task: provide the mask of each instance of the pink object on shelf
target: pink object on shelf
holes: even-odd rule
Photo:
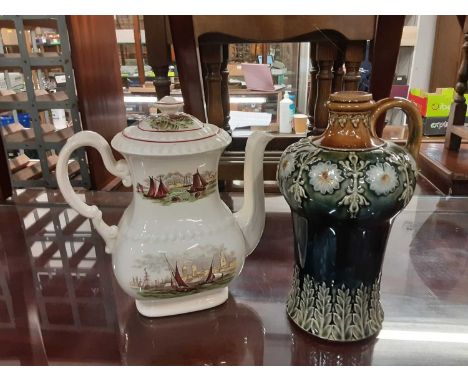
[[[251,90],[264,91],[271,91],[275,90],[271,73],[269,66],[265,64],[258,64],[242,63],[242,70],[246,84],[247,88]]]

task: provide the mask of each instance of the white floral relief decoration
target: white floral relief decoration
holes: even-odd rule
[[[295,167],[297,164],[299,170],[296,176],[293,180],[293,184],[289,187],[288,191],[292,193],[295,201],[299,203],[307,196],[304,187],[305,180],[303,179],[302,174],[306,171],[310,170],[311,166],[320,161],[320,157],[317,155],[322,151],[317,147],[313,146],[312,150],[308,150],[296,152],[296,158],[294,162]]]
[[[304,277],[303,284],[300,288],[298,267],[296,265],[294,273],[293,283],[287,304],[287,312],[293,321],[303,329],[323,339],[339,341],[356,341],[366,338],[375,334],[381,329],[384,315],[380,302],[380,275],[370,287],[362,285],[353,290],[348,288],[344,285],[340,287],[334,286],[328,286],[315,280],[307,274]]]
[[[337,202],[338,206],[345,206],[351,218],[356,219],[362,207],[371,205],[365,190],[369,190],[379,196],[385,196],[395,191],[400,184],[400,173],[404,177],[403,186],[403,191],[398,200],[407,205],[413,195],[414,189],[410,174],[415,174],[414,165],[403,153],[389,155],[384,162],[377,162],[373,164],[369,161],[360,159],[356,152],[350,152],[346,159],[335,164],[330,161],[324,161],[320,155],[323,151],[320,147],[314,146],[309,138],[304,138],[285,149],[277,170],[277,178],[280,183],[292,177],[292,183],[287,190],[296,202],[300,203],[308,197],[305,186],[306,182],[311,185],[313,189],[323,195],[334,195],[341,187],[342,182],[346,181],[345,195]]]
[[[414,175],[415,173],[412,162],[407,160],[405,154],[402,153],[398,154],[393,154],[389,156],[388,161],[397,165],[398,170],[404,174],[403,191],[398,200],[403,201],[405,206],[408,204],[411,199],[414,192],[414,189],[411,182],[409,172],[410,170]]]
[[[339,206],[343,205],[348,206],[348,210],[351,218],[356,218],[359,211],[362,206],[367,206],[370,204],[364,195],[365,189],[363,186],[364,182],[363,178],[365,169],[366,169],[370,162],[360,160],[354,151],[349,153],[348,160],[338,162],[344,170],[345,176],[350,179],[350,183],[346,189],[347,195],[342,198],[338,203]]]
[[[328,193],[329,194],[333,194],[335,190],[340,189],[340,184],[344,179],[341,175],[341,171],[336,164],[333,164],[329,161],[325,162],[320,162],[310,168],[309,173],[309,182],[313,187],[315,191],[319,192],[324,195]]]
[[[294,155],[290,154],[287,154],[282,158],[280,166],[278,166],[278,171],[281,168],[282,175],[287,178],[288,177],[292,174],[295,169],[295,160]]]
[[[382,163],[377,163],[374,165],[370,165],[370,166],[366,173],[366,180],[369,184],[369,188],[373,191],[378,195],[387,195],[395,190],[399,184],[398,176],[393,166],[386,162]]]
[[[310,140],[307,138],[303,138],[288,147],[283,153],[280,160],[281,164],[277,167],[276,178],[279,182],[283,179],[290,177],[296,168],[297,161],[296,157],[296,153],[307,151],[308,148],[313,147]]]

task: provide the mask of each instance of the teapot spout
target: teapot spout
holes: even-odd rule
[[[262,235],[265,223],[265,206],[264,189],[263,166],[263,158],[266,145],[274,138],[273,134],[256,131],[247,139],[244,169],[244,200],[242,208],[234,215],[243,233],[246,246],[246,257],[255,249],[259,242]]]

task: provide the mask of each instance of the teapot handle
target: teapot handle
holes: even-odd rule
[[[422,118],[418,109],[414,103],[403,98],[385,98],[375,103],[375,108],[370,118],[370,128],[373,135],[376,136],[375,125],[380,116],[388,110],[392,108],[399,108],[404,111],[408,118],[408,139],[405,147],[416,161],[418,155],[422,137]]]
[[[60,151],[56,169],[56,177],[59,188],[64,198],[68,204],[80,214],[92,220],[94,227],[104,240],[106,245],[105,249],[106,253],[111,253],[113,249],[118,232],[118,227],[114,225],[110,226],[105,223],[102,218],[102,212],[97,206],[85,204],[75,192],[70,182],[68,174],[68,164],[71,154],[77,149],[84,146],[89,146],[95,148],[101,154],[106,169],[115,176],[122,178],[124,186],[131,186],[132,182],[127,163],[125,160],[116,161],[113,156],[112,151],[110,146],[104,138],[95,132],[89,131],[82,131],[70,137]]]

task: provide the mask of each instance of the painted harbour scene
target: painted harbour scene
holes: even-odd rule
[[[133,277],[130,286],[143,298],[169,298],[197,293],[225,286],[235,277],[237,268],[237,260],[234,252],[228,250],[223,246],[203,245],[181,253],[172,253],[160,252],[154,255],[148,254],[135,261],[134,267],[140,270],[139,275]]]
[[[198,169],[193,173],[189,173],[183,174],[179,172],[170,173],[165,175],[149,176],[143,183],[137,183],[137,192],[145,198],[164,205],[170,205],[174,203],[185,202],[192,202],[203,198],[211,194],[216,190],[217,184],[216,172],[212,171],[205,171],[201,174]]]

